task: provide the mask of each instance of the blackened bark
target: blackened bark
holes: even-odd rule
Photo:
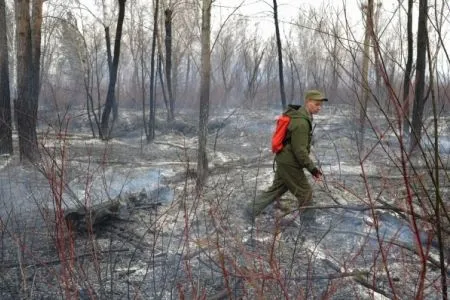
[[[167,110],[168,111],[169,109],[168,98],[166,94],[166,91],[164,81],[164,77],[162,65],[163,58],[160,52],[158,50],[158,64],[157,69],[158,77],[160,81],[162,94],[164,103]]]
[[[407,25],[407,60],[405,68],[404,78],[403,85],[403,132],[405,136],[409,136],[410,125],[409,118],[409,114],[410,110],[409,105],[409,94],[411,82],[411,77],[413,57],[413,39],[412,24],[413,4],[413,0],[408,0]]]
[[[111,110],[114,110],[114,119],[116,118],[117,110],[117,106],[115,94],[115,89],[116,85],[118,68],[120,53],[121,40],[123,24],[125,12],[125,6],[126,0],[119,0],[119,14],[117,22],[116,32],[114,46],[114,53],[111,65],[109,69],[109,83],[108,88],[107,95],[101,121],[101,133],[100,135],[102,139],[110,139],[111,129],[113,125],[112,123],[110,127],[109,120]]]
[[[151,59],[150,74],[149,103],[150,107],[149,122],[149,128],[147,138],[148,143],[153,140],[155,136],[155,95],[154,91],[156,79],[155,81],[155,57],[156,43],[158,28],[159,0],[155,0],[155,4],[153,28],[153,33],[151,49]]]
[[[164,13],[165,15],[165,43],[166,57],[165,72],[167,88],[168,96],[169,109],[168,110],[168,120],[169,122],[174,120],[174,100],[172,88],[172,10],[166,9]]]
[[[41,36],[42,18],[42,14],[43,0],[32,0],[32,24],[31,28],[32,60],[33,83],[32,92],[33,102],[36,103],[34,109],[36,109],[36,114],[37,116],[38,98],[40,91],[40,75],[41,53]]]
[[[275,29],[276,36],[277,50],[278,56],[279,76],[280,92],[282,108],[284,111],[286,107],[286,98],[284,85],[283,64],[282,48],[280,34],[279,27],[278,14],[278,10],[277,1],[273,0],[273,4]]]
[[[105,29],[105,41],[106,45],[107,59],[108,68],[109,70],[112,66],[112,61],[111,44],[110,31],[109,26],[106,26]]]
[[[211,68],[211,61],[210,63],[211,55],[210,43],[211,23],[211,10],[212,0],[203,0],[202,11],[201,45],[201,70],[200,103],[199,129],[198,144],[197,178],[196,185],[198,191],[202,190],[208,176],[208,162],[206,149],[207,139],[207,131],[209,115],[210,78]]]
[[[9,65],[7,41],[6,9],[5,0],[0,0],[0,154],[13,154],[12,133],[11,102],[10,101]]]
[[[415,87],[412,121],[412,129],[410,143],[410,149],[412,152],[419,143],[420,143],[422,134],[424,105],[426,101],[425,95],[425,77],[427,42],[428,37],[427,34],[427,12],[428,14],[427,0],[419,0],[419,16],[417,40],[416,74]]]
[[[32,9],[33,15],[31,20],[30,13],[30,0],[16,0],[15,4],[17,55],[17,98],[14,102],[14,111],[19,137],[19,150],[21,162],[26,159],[32,162],[37,162],[40,157],[38,149],[36,128],[37,126],[37,114],[39,90],[40,34],[42,18],[42,0],[34,0]]]

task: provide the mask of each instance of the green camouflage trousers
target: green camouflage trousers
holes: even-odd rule
[[[308,181],[302,168],[282,164],[278,164],[275,173],[274,181],[269,189],[261,193],[255,200],[255,201],[249,204],[248,211],[255,217],[262,213],[263,210],[272,203],[280,198],[285,193],[289,190],[297,199],[296,203],[285,203],[290,201],[282,200],[281,205],[282,210],[287,213],[291,212],[301,207],[309,204],[312,200],[312,189]]]

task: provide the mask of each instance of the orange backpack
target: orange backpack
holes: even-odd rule
[[[290,122],[290,117],[284,114],[277,119],[276,126],[275,130],[272,137],[272,152],[276,154],[282,151],[283,148],[286,142],[286,136],[288,131],[288,127]]]

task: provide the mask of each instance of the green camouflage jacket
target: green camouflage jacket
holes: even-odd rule
[[[311,117],[304,107],[297,105],[288,105],[288,109],[283,113],[290,117],[291,119],[289,126],[286,140],[287,140],[286,144],[281,152],[277,154],[275,159],[278,164],[285,164],[305,168],[311,172],[315,165],[309,156],[311,146],[312,134],[312,128]]]

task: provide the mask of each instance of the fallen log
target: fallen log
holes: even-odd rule
[[[157,199],[155,202],[154,197],[150,196],[144,190],[139,193],[132,193],[122,197],[120,195],[114,199],[93,205],[88,207],[84,205],[74,208],[65,209],[64,215],[66,223],[74,230],[81,232],[85,232],[96,227],[104,225],[113,220],[128,220],[132,210],[141,208],[146,209],[155,209],[162,204]],[[163,187],[152,193],[158,195],[160,189],[165,189]]]
[[[121,206],[122,206],[119,200],[113,200],[105,202],[90,207],[82,206],[77,208],[69,209],[65,211],[65,219],[68,224],[70,224],[71,228],[77,231],[86,231],[90,228],[92,228],[104,223],[107,221],[118,218]]]

